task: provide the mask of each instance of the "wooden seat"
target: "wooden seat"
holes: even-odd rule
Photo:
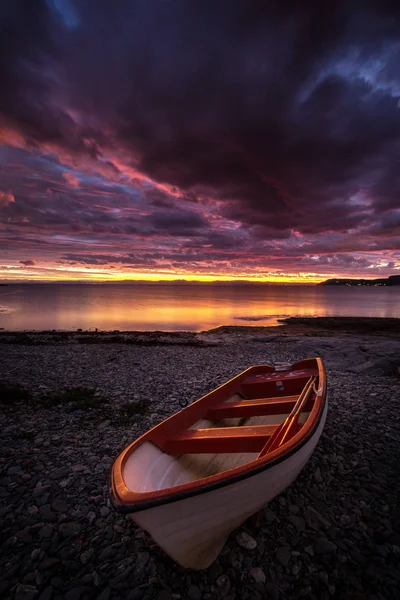
[[[248,427],[245,426],[237,427],[212,428],[187,430],[162,443],[162,448],[167,454],[177,455],[189,453],[235,453],[260,452],[264,447],[267,441],[274,433],[279,425],[261,425]]]
[[[227,418],[238,418],[289,413],[298,399],[299,395],[287,396],[268,398],[260,398],[252,400],[245,400],[230,402],[226,402],[219,404],[207,411],[206,418],[211,420],[215,420]]]

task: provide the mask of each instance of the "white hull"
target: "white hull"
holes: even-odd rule
[[[298,475],[315,449],[324,427],[328,408],[328,403],[326,398],[324,410],[316,431],[308,441],[297,451],[277,464],[257,474],[206,493],[202,493],[182,500],[175,501],[131,514],[140,527],[149,532],[155,542],[178,563],[187,568],[198,569],[207,568],[217,557],[230,533],[248,518],[291,484]]]

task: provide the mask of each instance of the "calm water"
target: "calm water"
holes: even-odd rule
[[[15,284],[0,287],[0,327],[9,330],[31,330],[58,329],[65,330],[97,328],[104,330],[182,330],[199,331],[222,325],[234,325],[253,324],[266,325],[276,324],[276,319],[291,316],[349,316],[400,317],[400,288],[359,287],[285,286],[251,285],[247,286],[206,284],[194,286],[159,284],[155,285],[111,284]]]

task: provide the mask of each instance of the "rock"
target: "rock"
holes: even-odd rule
[[[278,587],[275,583],[271,582],[267,582],[264,588],[269,600],[279,600],[280,592]]]
[[[64,600],[80,600],[84,591],[85,590],[81,587],[74,587],[66,592],[64,596]]]
[[[103,506],[100,508],[100,513],[101,517],[107,517],[109,515],[110,511],[109,507]]]
[[[68,511],[69,507],[66,501],[62,499],[57,499],[51,504],[52,508],[55,512],[64,513]]]
[[[304,531],[306,528],[306,524],[305,520],[301,517],[293,515],[291,515],[287,517],[288,521],[293,524],[297,531]]]
[[[38,592],[37,588],[30,585],[20,584],[17,587],[15,595],[15,600],[34,600],[34,598],[36,598]]]
[[[317,483],[322,483],[323,479],[321,475],[321,472],[319,467],[315,470],[314,475],[314,479],[316,482]]]
[[[261,584],[265,583],[266,579],[266,577],[263,570],[259,567],[252,567],[250,570],[250,574],[256,583],[260,583]]]
[[[222,568],[218,562],[219,561],[216,561],[212,563],[212,564],[208,569],[207,574],[210,579],[210,580],[214,580],[218,578],[223,572]]]
[[[90,510],[86,516],[88,520],[90,525],[96,520],[96,516],[95,512],[91,511]]]
[[[282,546],[276,550],[276,557],[278,561],[282,566],[286,566],[289,562],[291,558],[292,554],[291,553],[291,548],[288,546]]]
[[[98,595],[96,600],[109,600],[109,599],[111,592],[110,586],[109,588],[108,586]]]
[[[231,585],[228,575],[224,574],[222,574],[217,578],[216,583],[217,587],[220,589],[220,593],[222,597],[225,597],[228,593],[230,589]]]
[[[326,529],[330,527],[330,523],[315,509],[311,506],[307,506],[304,511],[304,516],[307,524],[311,529],[318,530],[322,528]]]
[[[45,589],[40,595],[38,599],[39,600],[51,600],[51,599],[53,595],[53,587],[51,586],[49,586],[45,588]]]
[[[56,480],[62,479],[69,476],[69,469],[65,467],[60,467],[62,468],[57,468],[52,471],[49,475],[51,479]]]
[[[15,466],[9,467],[7,470],[7,475],[14,475],[23,471],[21,465],[17,465]]]
[[[201,600],[202,594],[198,586],[192,584],[192,585],[189,586],[187,593],[187,597],[191,600]]]
[[[90,560],[94,553],[94,551],[93,547],[91,547],[89,548],[81,554],[80,559],[83,565],[87,564]]]
[[[74,465],[71,467],[71,471],[74,472],[79,473],[83,472],[87,470],[87,466],[79,464],[78,465]]]
[[[38,566],[39,570],[43,571],[49,569],[50,569],[59,563],[60,563],[60,559],[55,557],[46,557],[45,559],[40,562]]]
[[[105,420],[98,425],[97,429],[100,431],[104,430],[105,429],[111,424],[111,420]]]
[[[368,466],[365,466],[357,468],[354,472],[355,475],[364,475],[368,473],[369,473],[370,469]]]
[[[62,537],[65,538],[71,537],[75,536],[79,534],[81,529],[81,525],[79,523],[73,522],[68,522],[66,523],[62,523],[59,527],[59,532]]]
[[[336,552],[337,548],[336,544],[330,541],[326,538],[324,537],[320,537],[316,542],[314,545],[314,552],[317,554],[323,554]]]
[[[241,532],[236,536],[236,540],[239,546],[247,550],[253,550],[257,547],[257,543],[255,539],[245,532]]]
[[[268,523],[270,523],[274,522],[277,517],[276,513],[269,508],[266,508],[264,511],[265,518]]]
[[[39,538],[42,539],[47,539],[51,538],[52,535],[54,530],[52,525],[47,524],[40,529],[39,534]]]

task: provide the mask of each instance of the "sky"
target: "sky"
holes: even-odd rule
[[[313,282],[332,277],[383,277],[400,273],[400,3],[383,0],[321,1],[200,0],[3,0],[0,6],[0,280],[8,280],[239,279]]]

